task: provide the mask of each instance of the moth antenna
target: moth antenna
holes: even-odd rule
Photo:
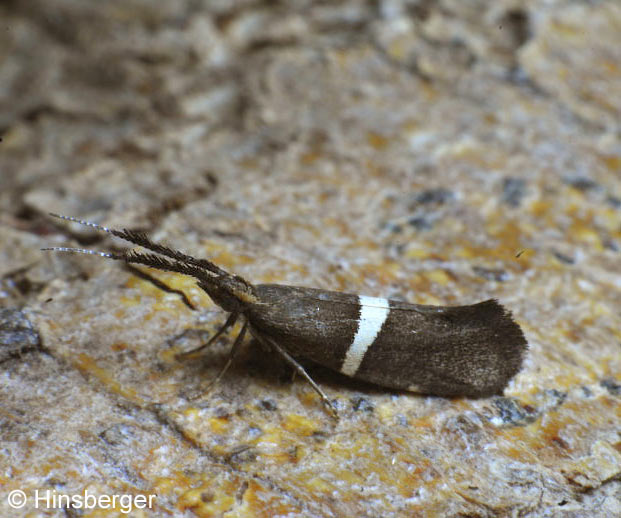
[[[73,253],[78,253],[91,255],[95,255],[116,260],[120,260],[124,259],[120,254],[116,254],[85,249],[65,247],[46,247],[39,250],[46,251],[51,251]]]
[[[161,270],[184,274],[191,276],[200,281],[211,284],[212,280],[219,276],[213,273],[186,263],[178,262],[170,260],[152,253],[144,253],[129,251],[117,257],[130,264],[139,264]]]
[[[230,274],[209,261],[192,257],[164,246],[154,243],[142,232],[137,232],[125,229],[117,230],[94,223],[67,216],[51,214],[51,216],[85,225],[110,234],[152,251],[148,253],[135,252],[131,250],[119,253],[112,253],[62,247],[52,247],[45,250],[91,254],[115,260],[121,260],[129,264],[138,264],[164,271],[179,273],[193,277],[198,281],[198,285],[208,294],[217,305],[230,312],[239,311],[241,306],[258,302],[253,285],[239,276]]]
[[[62,215],[55,213],[49,213],[49,215],[58,219],[70,221],[81,224],[81,225],[91,227],[96,229],[102,231],[109,233],[113,233],[113,229],[100,225],[96,223],[84,220],[79,219],[74,217]]]
[[[65,247],[48,247],[40,249],[44,251],[50,251],[72,253],[78,253],[90,255],[95,255],[106,258],[123,261],[130,264],[139,264],[164,271],[169,271],[183,274],[191,276],[200,281],[207,281],[215,276],[215,274],[193,266],[182,263],[172,261],[153,254],[144,254],[131,251],[119,254],[85,249]]]
[[[119,230],[106,227],[93,222],[88,221],[69,216],[66,216],[54,213],[49,213],[50,216],[60,219],[73,222],[99,230],[110,234],[129,242],[165,256],[180,262],[193,265],[219,275],[230,275],[226,271],[220,268],[210,261],[205,259],[198,259],[160,244],[155,243],[143,232],[126,229]]]

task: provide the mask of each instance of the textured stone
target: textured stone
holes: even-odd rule
[[[5,31],[0,32],[0,257],[2,306],[0,507],[2,516],[33,516],[33,507],[11,510],[4,495],[14,489],[157,495],[157,507],[143,516],[449,517],[453,516],[618,517],[620,505],[621,266],[621,144],[618,131],[617,8],[614,2],[515,1],[338,3],[196,2],[145,3],[137,0],[90,3],[72,0],[1,3]],[[39,252],[42,246],[75,246],[110,250],[125,245],[91,230],[47,218],[49,210],[95,220],[103,224],[148,230],[155,239],[213,262],[252,281],[297,284],[433,304],[463,304],[494,297],[511,309],[531,344],[523,369],[500,396],[481,400],[437,398],[385,391],[309,365],[309,370],[337,407],[341,419],[333,421],[310,386],[250,340],[221,383],[195,401],[188,398],[211,381],[226,360],[235,332],[225,335],[198,359],[179,362],[175,354],[201,345],[225,318],[190,278],[151,272],[173,289],[167,292],[110,260]],[[184,291],[196,309],[192,311],[175,290]]]

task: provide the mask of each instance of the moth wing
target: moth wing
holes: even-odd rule
[[[455,395],[484,396],[500,393],[509,381],[520,369],[527,344],[521,329],[507,310],[493,298],[476,304],[461,306],[427,306],[390,301],[391,312],[378,339],[361,365],[357,375],[379,384],[391,383],[399,388],[433,394],[450,396]],[[378,372],[373,363],[386,366],[385,372]]]
[[[520,368],[527,344],[520,328],[503,307],[494,299],[467,306],[430,306],[314,289],[277,285],[258,285],[257,290],[261,304],[248,313],[250,324],[273,338],[293,355],[304,357],[346,375],[387,387],[446,396],[462,395],[481,396],[500,392],[509,380]]]

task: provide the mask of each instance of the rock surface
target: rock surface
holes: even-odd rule
[[[34,491],[73,495],[156,495],[152,510],[134,510],[134,516],[447,517],[619,517],[621,510],[621,10],[618,2],[516,1],[260,2],[178,2],[36,0],[0,3],[0,354],[0,516],[77,516],[78,509],[35,509]],[[167,292],[118,263],[94,257],[39,252],[44,246],[76,246],[107,250],[126,246],[91,229],[52,220],[47,212],[72,215],[110,226],[147,230],[155,240],[216,263],[256,283],[275,282],[367,294],[430,304],[463,304],[496,297],[513,312],[531,345],[523,369],[500,396],[486,399],[448,399],[385,391],[309,365],[310,372],[338,408],[340,420],[331,419],[310,387],[250,339],[231,370],[210,393],[195,401],[188,398],[211,380],[224,363],[235,333],[224,336],[197,361],[177,361],[174,354],[200,345],[225,317],[188,277],[150,272],[173,289]],[[19,489],[29,498],[24,507],[14,510],[7,497]],[[120,516],[123,509],[85,510],[83,516]]]

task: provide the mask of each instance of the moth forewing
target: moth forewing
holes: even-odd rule
[[[520,367],[526,344],[522,331],[503,307],[495,299],[467,306],[425,306],[378,298],[313,289],[279,285],[257,285],[257,296],[267,307],[256,312],[250,307],[248,314],[250,324],[275,339],[294,355],[306,358],[351,377],[392,388],[445,396],[482,396],[499,393]]]
[[[519,326],[513,321],[509,313],[494,299],[471,305],[448,307],[423,306],[391,301],[391,310],[376,341],[369,349],[355,376],[385,386],[444,396],[486,396],[501,392],[509,381],[519,370],[526,347],[526,341]],[[378,365],[386,365],[385,369],[377,369]]]

